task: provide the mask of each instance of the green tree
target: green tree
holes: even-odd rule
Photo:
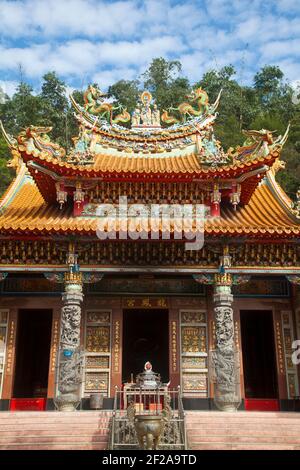
[[[10,153],[6,143],[2,136],[0,136],[0,176],[1,174],[0,183],[0,195],[2,195],[5,190],[8,186],[13,178],[14,172],[11,168],[7,167],[7,164],[10,157]]]
[[[149,90],[152,94],[157,104],[160,109],[167,109],[170,107],[174,107],[186,99],[186,95],[191,91],[191,87],[187,78],[181,76],[182,66],[179,61],[169,61],[163,58],[153,59],[148,69],[142,75],[145,89]]]
[[[0,108],[1,112],[1,119],[3,120],[6,130],[15,135],[19,133],[23,129],[31,125],[42,125],[45,119],[43,111],[42,101],[41,101],[40,97],[33,94],[33,90],[31,86],[23,82],[18,85],[16,92],[11,99],[6,101]]]
[[[68,135],[69,139],[66,143],[66,150],[68,150],[69,146],[70,146],[72,141],[72,137],[74,137],[78,135],[78,122],[74,115],[74,111],[72,105],[69,104],[67,112],[67,132],[66,134]],[[71,93],[77,103],[82,106],[83,106],[84,102],[83,91],[79,90],[75,90]]]
[[[292,100],[293,91],[291,87],[284,79],[284,75],[278,66],[264,66],[260,71],[255,74],[254,79],[254,84],[253,88],[261,105],[261,112],[271,114],[275,113],[280,115],[283,121],[291,119],[294,112],[294,107]]]
[[[219,70],[211,70],[205,73],[201,80],[195,84],[195,88],[200,86],[207,91],[211,104],[215,99],[222,88],[221,102],[218,109],[219,115],[215,127],[216,136],[220,139],[225,149],[242,143],[244,139],[242,129],[247,128],[257,112],[257,105],[253,90],[249,87],[241,86],[235,79],[236,72],[233,66],[229,65]]]
[[[43,81],[40,94],[39,96],[42,101],[44,120],[44,125],[50,125],[53,129],[51,133],[52,139],[56,141],[66,148],[68,148],[70,144],[69,125],[69,112],[68,114],[69,104],[66,94],[66,84],[58,78],[55,72],[49,72],[43,76]]]
[[[133,112],[140,95],[140,90],[139,86],[140,84],[138,80],[131,80],[133,81],[125,80],[120,80],[108,88],[108,95],[114,99],[118,103],[125,107],[129,113]]]

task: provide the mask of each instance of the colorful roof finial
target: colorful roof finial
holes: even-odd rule
[[[138,103],[132,115],[132,128],[141,128],[158,129],[161,127],[160,120],[160,111],[155,103],[151,109],[152,98],[152,94],[148,91],[144,91],[140,96],[140,100],[141,104]]]

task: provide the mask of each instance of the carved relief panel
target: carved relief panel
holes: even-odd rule
[[[207,317],[205,311],[195,310],[180,310],[180,317],[181,345],[181,384],[183,395],[188,396],[207,397],[208,389],[208,366],[207,362],[208,358],[207,349]]]
[[[8,310],[2,309],[0,309],[0,399],[2,395],[2,389],[4,377],[4,369],[6,352],[7,342],[8,320],[9,314]]]
[[[85,357],[84,388],[83,392],[85,396],[89,396],[92,392],[100,392],[109,397],[110,377],[111,351],[111,311],[107,310],[86,310],[86,316],[85,339]]]

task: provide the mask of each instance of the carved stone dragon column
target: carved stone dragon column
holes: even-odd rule
[[[64,274],[64,280],[65,290],[62,296],[63,304],[61,316],[61,331],[59,352],[58,359],[57,382],[57,395],[55,399],[55,404],[60,411],[74,411],[80,403],[81,394],[82,372],[82,357],[80,349],[81,303],[83,299],[82,284],[83,286],[83,278],[82,273],[69,271]]]
[[[80,272],[77,260],[78,256],[75,252],[75,247],[73,243],[70,243],[67,255],[67,260],[68,272],[51,273],[44,273],[45,277],[52,282],[64,284],[64,291],[62,295],[61,328],[59,351],[57,358],[56,383],[56,395],[54,401],[58,410],[63,411],[74,411],[80,403],[81,397],[81,390],[83,371],[83,352],[80,347],[81,325],[81,304],[83,300],[83,284],[89,284],[99,282],[102,278],[104,274],[98,273]]]
[[[231,288],[233,280],[231,274],[225,273],[217,273],[214,277],[214,293],[213,297],[214,305],[216,347],[212,354],[212,364],[215,386],[215,392],[214,401],[217,407],[223,411],[236,411],[240,403],[241,398],[240,393],[239,351],[235,351],[233,311],[232,307],[233,299]]]

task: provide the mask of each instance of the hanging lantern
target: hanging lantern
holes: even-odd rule
[[[216,183],[215,182],[213,191],[211,195],[211,202],[214,204],[219,204],[221,201],[221,192],[219,190],[218,184]]]
[[[231,262],[232,258],[230,254],[228,245],[225,245],[223,249],[223,254],[220,258],[220,262],[219,269],[220,272],[225,272],[225,269],[227,269],[231,267]]]
[[[240,202],[241,189],[241,185],[239,184],[234,184],[232,188],[232,191],[230,195],[230,201],[234,208],[235,211],[237,207],[237,206]]]
[[[67,191],[65,191],[63,183],[57,182],[56,185],[56,199],[60,206],[60,208],[61,210],[63,205],[67,200]]]
[[[67,253],[67,263],[70,268],[71,271],[74,271],[74,268],[76,271],[76,268],[74,267],[78,266],[78,254],[75,253],[71,251]]]
[[[214,217],[219,217],[220,215],[220,209],[221,195],[221,191],[219,191],[219,187],[217,183],[215,183],[214,186],[213,190],[211,194],[211,201],[212,205],[211,216]]]
[[[85,193],[82,189],[82,187],[81,182],[77,182],[76,185],[76,189],[74,193],[74,201],[76,204],[77,202],[78,208],[83,201],[84,201]]]

